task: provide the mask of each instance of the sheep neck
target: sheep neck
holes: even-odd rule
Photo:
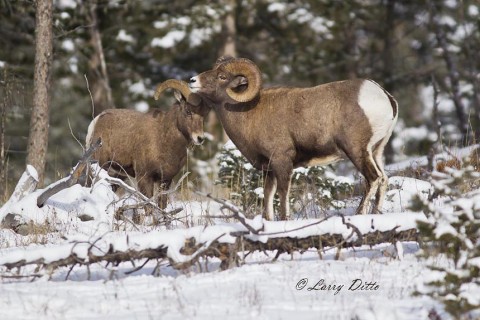
[[[224,129],[228,136],[241,152],[252,162],[254,155],[250,155],[248,147],[250,138],[249,133],[251,130],[252,123],[251,119],[254,119],[258,110],[255,110],[251,104],[246,103],[234,105],[226,104],[214,105],[214,109]]]

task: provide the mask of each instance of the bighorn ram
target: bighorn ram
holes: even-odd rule
[[[200,144],[204,141],[203,121],[209,110],[196,95],[191,93],[187,83],[176,80],[168,80],[156,87],[155,98],[156,100],[165,89],[170,88],[175,89],[175,96],[178,102],[167,112],[156,110],[145,113],[124,109],[110,109],[103,112],[94,119],[89,125],[86,141],[87,147],[100,137],[102,141],[102,146],[93,156],[101,166],[109,170],[109,173],[120,178],[135,177],[138,185],[139,191],[150,198],[169,187],[173,178],[185,164],[187,155],[187,147],[192,143],[196,145]],[[158,205],[163,209],[166,205],[166,196],[158,196]]]
[[[394,98],[374,81],[357,79],[329,83],[310,88],[291,88],[283,87],[262,89],[261,73],[256,65],[248,59],[234,59],[230,57],[221,57],[212,69],[190,79],[190,88],[210,104],[215,111],[227,134],[241,152],[256,168],[264,171],[266,178],[265,184],[264,213],[267,219],[274,220],[273,198],[277,188],[280,196],[280,219],[285,220],[289,214],[288,196],[292,171],[295,167],[329,164],[340,160],[344,154],[366,178],[366,192],[356,212],[366,214],[369,210],[371,197],[375,195],[374,211],[381,210],[388,179],[385,173],[382,159],[384,148],[392,133],[398,114],[398,105]]]

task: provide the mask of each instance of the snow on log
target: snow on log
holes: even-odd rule
[[[33,192],[36,188],[38,181],[38,174],[35,168],[31,165],[27,165],[26,169],[19,180],[11,196],[7,202],[0,208],[0,222],[4,223],[3,222],[4,218],[10,213],[9,210],[12,204],[18,202],[27,195]]]
[[[423,214],[415,213],[351,216],[335,216],[321,220],[272,221],[263,221],[264,229],[256,234],[251,233],[242,223],[235,223],[207,226],[200,226],[184,229],[122,235],[112,233],[91,241],[76,241],[54,246],[38,247],[38,246],[0,252],[0,265],[8,269],[30,265],[38,265],[48,270],[53,270],[59,266],[86,265],[103,261],[117,264],[121,262],[143,259],[168,259],[174,268],[183,269],[197,262],[200,257],[218,257],[222,261],[221,268],[225,269],[239,263],[239,253],[243,252],[277,250],[277,255],[284,252],[302,251],[312,248],[321,250],[327,247],[341,248],[365,245],[373,245],[386,242],[394,244],[399,241],[418,241],[417,221],[426,219]]]

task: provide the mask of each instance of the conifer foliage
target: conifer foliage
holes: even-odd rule
[[[448,168],[443,172],[434,172],[431,179],[435,191],[429,199],[422,202],[423,209],[429,219],[425,222],[419,222],[418,226],[426,247],[422,251],[422,256],[426,259],[433,254],[440,254],[445,256],[450,262],[441,266],[433,260],[428,267],[432,270],[417,288],[417,293],[427,295],[443,303],[447,311],[457,319],[468,319],[468,314],[471,310],[480,308],[480,174],[471,165],[460,169]]]

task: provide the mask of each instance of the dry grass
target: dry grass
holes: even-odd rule
[[[459,170],[459,169],[464,168],[468,166],[473,166],[476,171],[480,172],[480,147],[476,147],[478,148],[473,149],[469,155],[463,160],[456,157],[452,155],[450,158],[443,161],[436,162],[436,170],[440,172],[445,172],[447,168],[451,168]]]

